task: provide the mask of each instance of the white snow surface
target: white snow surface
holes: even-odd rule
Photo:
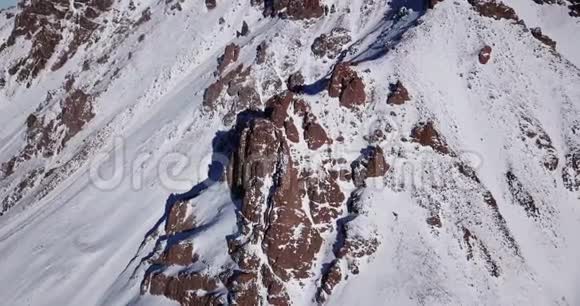
[[[388,122],[395,130],[382,145],[392,169],[384,180],[374,180],[363,193],[366,214],[354,224],[363,236],[374,228],[380,238],[379,251],[364,260],[360,273],[339,284],[328,300],[329,305],[580,305],[580,239],[580,194],[567,191],[560,177],[565,155],[580,141],[571,131],[580,118],[580,27],[578,20],[567,16],[563,7],[536,4],[530,0],[506,0],[529,26],[539,26],[558,43],[559,55],[551,52],[520,25],[479,16],[466,1],[446,0],[427,12],[416,0],[389,2],[381,0],[324,1],[337,6],[337,13],[313,22],[264,18],[248,1],[219,1],[216,9],[208,11],[202,1],[183,1],[183,12],[168,11],[163,2],[138,0],[136,13],[125,12],[129,1],[118,1],[110,14],[136,14],[150,5],[153,18],[116,45],[112,39],[79,51],[60,71],[45,69],[28,89],[5,72],[17,55],[26,51],[28,42],[22,39],[0,57],[0,76],[6,76],[6,86],[0,90],[0,161],[7,161],[23,146],[26,117],[44,100],[47,91],[61,87],[67,71],[78,71],[86,57],[112,49],[113,67],[99,66],[81,73],[80,84],[92,84],[101,77],[106,89],[95,101],[96,116],[56,157],[26,162],[13,177],[20,177],[40,163],[50,169],[69,161],[88,139],[97,140],[88,161],[101,161],[99,170],[106,174],[121,171],[120,181],[106,187],[91,176],[91,162],[80,163],[46,195],[40,197],[34,188],[0,219],[0,295],[2,305],[176,305],[172,300],[139,294],[143,273],[135,263],[155,242],[141,243],[163,214],[170,194],[186,192],[206,179],[215,133],[228,130],[218,115],[212,117],[202,112],[203,91],[213,82],[218,57],[232,40],[242,47],[239,63],[252,64],[257,44],[268,39],[272,58],[267,67],[256,68],[258,82],[274,75],[285,81],[292,72],[301,70],[308,85],[329,75],[334,61],[313,58],[310,49],[313,39],[339,25],[350,30],[353,39],[343,59],[357,62],[356,71],[364,78],[368,99],[365,109],[356,114],[343,108],[324,91],[305,97],[332,138],[344,134],[350,139],[349,147],[330,146],[337,155],[352,161],[367,144],[361,137],[376,124]],[[236,231],[235,208],[226,183],[217,182],[191,201],[197,220],[209,227],[196,237],[196,252],[218,264],[229,262],[225,237]],[[541,151],[521,140],[520,121],[529,117],[550,136],[560,161],[557,171],[549,171],[541,166]],[[432,119],[458,158],[443,156],[426,147],[404,141],[417,121]],[[468,214],[470,205],[481,207],[482,186],[491,191],[519,248],[521,259],[505,244],[488,215]],[[467,224],[488,247],[501,270],[501,276],[491,278],[482,260],[466,260],[460,227]],[[504,176],[510,168],[535,199],[542,216],[532,219],[511,198]],[[472,159],[481,184],[475,187],[444,169],[458,160]],[[411,101],[401,106],[386,105],[389,84],[401,79],[411,94]],[[290,293],[295,305],[313,305],[314,287],[301,287],[296,281]],[[425,223],[430,208],[425,199],[435,200],[444,227],[435,230]],[[489,64],[478,64],[478,52],[485,43],[493,47]],[[0,43],[10,34],[12,23],[0,13]],[[0,183],[0,197],[5,197],[18,180],[9,178]],[[250,25],[250,37],[234,38],[244,20]],[[407,15],[395,18],[395,9],[404,6],[413,8]],[[177,174],[168,178],[158,169],[175,169]],[[114,79],[105,71],[120,67],[120,73]],[[111,36],[114,29],[108,26],[101,36]],[[261,91],[263,101],[276,92]],[[413,184],[398,184],[414,176]],[[145,41],[138,43],[138,35],[145,34]],[[324,157],[313,154],[313,162]],[[450,181],[459,185],[446,189]],[[303,142],[296,150],[306,150]]]

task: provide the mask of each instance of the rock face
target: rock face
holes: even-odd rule
[[[354,108],[365,104],[366,99],[365,86],[363,81],[356,72],[351,69],[347,63],[339,63],[335,68],[332,75],[328,90],[330,97],[339,97],[341,106],[349,108]]]
[[[233,260],[237,262],[241,270],[233,275],[230,288],[232,300],[242,304],[249,303],[253,305],[266,301],[270,303],[276,302],[286,306],[289,302],[283,283],[291,278],[299,279],[308,277],[315,256],[321,247],[322,239],[302,208],[298,172],[291,158],[289,144],[282,131],[274,121],[259,118],[253,120],[241,134],[239,147],[230,166],[232,190],[236,190],[243,202],[239,215],[240,232],[238,236],[228,241]],[[279,101],[283,108],[290,103]],[[294,230],[300,228],[299,233]]]
[[[337,57],[343,49],[345,45],[351,42],[351,36],[349,35],[349,31],[343,28],[336,28],[330,31],[332,32],[326,34],[322,34],[315,39],[311,47],[312,53],[318,57],[328,57],[329,59],[333,59]]]
[[[390,87],[390,93],[387,100],[387,103],[393,105],[401,105],[410,100],[409,94],[407,90],[403,85],[401,81],[397,81],[397,83],[395,84],[391,84]]]
[[[487,64],[491,57],[492,48],[490,46],[486,45],[480,51],[478,55],[479,61],[482,64]]]
[[[540,41],[554,50],[556,49],[556,41],[552,40],[549,36],[543,34],[541,29],[540,27],[536,27],[536,28],[529,29],[534,38],[538,39]]]

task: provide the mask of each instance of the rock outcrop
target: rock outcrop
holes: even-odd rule
[[[289,144],[282,131],[275,122],[268,119],[257,118],[253,120],[241,134],[239,147],[235,153],[230,167],[231,187],[238,193],[242,200],[242,206],[239,213],[239,235],[228,242],[233,259],[237,262],[241,270],[233,275],[230,290],[232,301],[255,304],[261,301],[276,301],[284,306],[289,303],[283,284],[290,279],[301,279],[309,276],[313,261],[321,246],[322,238],[303,210],[298,171],[291,157]],[[288,104],[280,100],[280,104]],[[259,275],[268,276],[264,278]]]
[[[435,128],[434,124],[431,120],[426,122],[422,122],[414,127],[411,133],[411,138],[416,142],[424,146],[430,146],[433,150],[442,154],[449,154],[450,151],[444,139]]]
[[[351,164],[353,182],[356,187],[364,187],[366,178],[372,178],[383,177],[391,167],[386,163],[383,150],[378,146],[373,146],[362,150],[362,156]]]
[[[264,15],[273,17],[278,16],[283,18],[300,19],[305,19],[318,18],[324,15],[324,9],[319,0],[276,0],[272,1],[258,0],[254,0],[251,2],[255,5],[264,5]]]
[[[55,116],[51,114],[35,113],[29,115],[26,121],[26,143],[20,153],[7,162],[3,163],[1,168],[3,177],[11,175],[17,166],[21,162],[29,160],[36,156],[51,157],[60,152],[72,137],[79,133],[82,129],[95,115],[93,108],[93,96],[80,89],[73,89],[71,84],[67,92],[66,87],[60,90],[63,97],[57,103],[60,107],[59,113]],[[52,94],[49,91],[45,103],[55,102]],[[54,95],[58,94],[54,91]]]
[[[351,42],[351,37],[348,30],[341,28],[333,28],[330,32],[326,34],[322,34],[315,39],[311,47],[312,53],[318,57],[326,57],[330,59],[336,58],[343,50],[344,46]]]
[[[310,150],[316,150],[320,148],[325,144],[329,144],[333,141],[327,136],[325,129],[317,122],[316,116],[309,114],[305,116],[303,127],[304,131],[304,137]]]
[[[228,66],[233,63],[237,61],[239,56],[240,51],[240,47],[233,43],[226,46],[224,53],[218,60],[218,67],[217,69],[220,75],[221,75]]]
[[[409,94],[407,89],[404,86],[401,81],[397,81],[397,83],[393,84],[390,85],[390,92],[387,99],[387,103],[393,105],[401,105],[410,100]]]
[[[537,27],[530,29],[532,36],[540,41],[544,44],[553,49],[554,51],[556,48],[556,41],[553,40],[548,36],[542,33],[542,31],[540,27]]]
[[[363,81],[354,70],[351,69],[348,63],[338,63],[334,69],[331,78],[328,90],[330,97],[339,97],[341,106],[349,108],[354,108],[365,104],[366,100],[365,86]]]
[[[51,58],[55,55],[58,45],[63,41],[64,35],[69,35],[73,38],[68,41],[68,45],[59,56],[52,69],[56,70],[62,67],[76,52],[80,46],[88,42],[94,32],[99,26],[97,20],[100,15],[111,7],[113,0],[86,1],[81,5],[72,6],[69,1],[63,0],[50,1],[26,0],[21,3],[22,9],[15,17],[14,27],[6,42],[0,46],[0,52],[9,47],[15,45],[17,39],[22,38],[31,41],[31,47],[27,56],[20,59],[8,70],[11,75],[17,74],[17,80],[22,82],[34,78],[44,69]],[[65,27],[62,22],[65,19],[75,25]]]
[[[502,2],[498,2],[494,0],[467,0],[479,14],[483,16],[493,18],[497,20],[504,19],[516,21],[519,21],[519,18],[516,13],[514,9],[508,6]]]

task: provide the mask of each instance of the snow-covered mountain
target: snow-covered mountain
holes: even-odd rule
[[[575,0],[467,0],[363,0],[349,1],[327,0],[22,0],[17,6],[0,11],[0,277],[0,296],[4,305],[580,305],[580,299],[580,147],[580,4]]]

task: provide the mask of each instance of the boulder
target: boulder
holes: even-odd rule
[[[486,45],[480,50],[478,55],[479,61],[482,64],[487,64],[490,59],[491,55],[492,49],[490,46]]]
[[[205,4],[208,10],[209,9],[215,9],[217,6],[216,0],[205,0]]]

